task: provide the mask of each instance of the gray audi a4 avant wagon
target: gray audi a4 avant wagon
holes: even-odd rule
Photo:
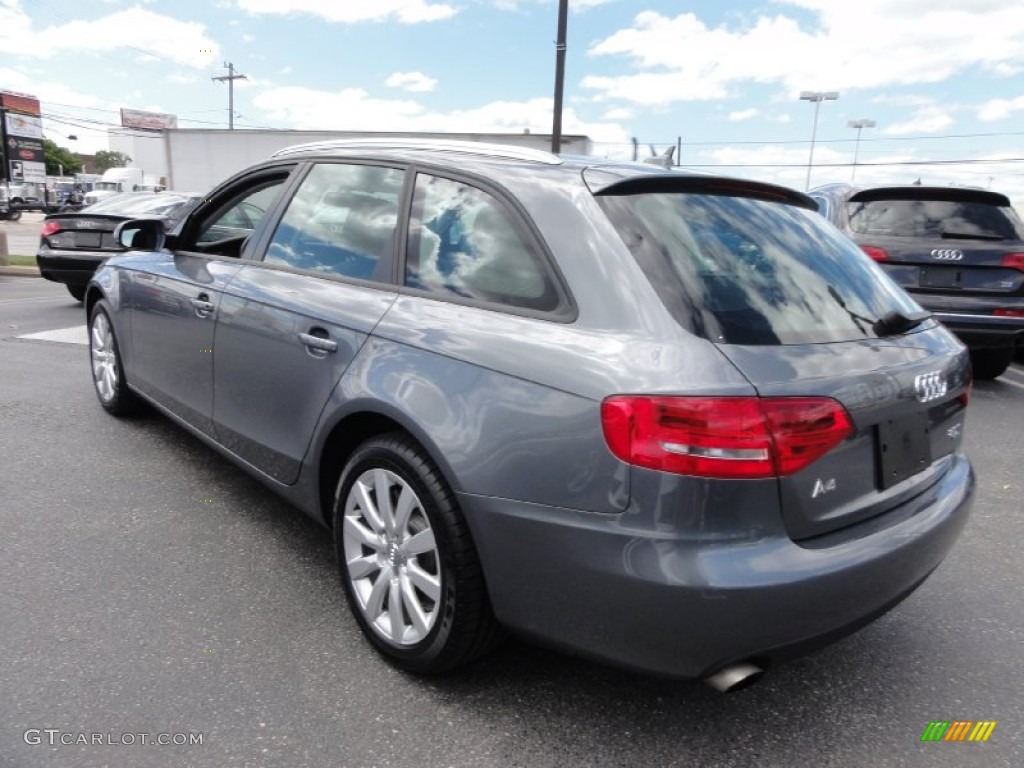
[[[226,181],[172,231],[144,218],[121,224],[116,237],[135,252],[109,259],[86,292],[93,382],[103,408],[119,416],[146,402],[232,460],[331,530],[348,603],[367,640],[395,665],[420,674],[448,671],[489,651],[507,631],[575,653],[659,675],[705,679],[724,691],[750,683],[771,664],[847,635],[903,600],[940,564],[966,522],[975,484],[962,444],[971,368],[965,347],[825,220],[807,195],[773,185],[514,147],[395,139],[322,143],[290,148]]]

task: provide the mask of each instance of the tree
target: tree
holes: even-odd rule
[[[68,149],[61,147],[51,140],[43,138],[43,149],[46,175],[60,175],[62,171],[64,175],[77,173],[82,170],[82,161]]]
[[[110,168],[125,167],[132,162],[132,158],[126,154],[118,151],[113,151],[101,150],[95,153],[95,165],[98,172],[102,173]]]

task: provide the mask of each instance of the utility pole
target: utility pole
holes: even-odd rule
[[[229,74],[225,76],[213,77],[212,81],[227,81],[229,89],[229,130],[233,130],[234,111],[233,106],[233,82],[237,79],[248,79],[244,74],[236,74],[232,62],[226,62],[223,66],[228,69]]]
[[[562,115],[563,89],[565,66],[567,27],[568,0],[560,0],[557,32],[556,53],[556,75],[554,99],[554,108],[551,147],[552,153],[558,154],[561,150]]]

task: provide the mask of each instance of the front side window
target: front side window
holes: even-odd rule
[[[264,262],[352,278],[386,280],[391,277],[399,203],[404,177],[403,170],[367,165],[319,164],[310,171],[289,204],[268,248]]]
[[[236,238],[243,239],[249,236],[256,228],[275,199],[285,179],[281,178],[260,185],[256,188],[248,191],[221,211],[209,217],[201,226],[196,244],[211,244]]]
[[[552,311],[560,304],[558,291],[541,258],[525,239],[510,213],[492,195],[462,182],[422,174],[417,177],[406,264],[405,285],[437,294],[537,311]]]

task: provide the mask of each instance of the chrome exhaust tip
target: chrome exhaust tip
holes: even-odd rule
[[[724,668],[715,673],[704,678],[704,682],[721,693],[730,693],[749,686],[759,680],[764,673],[763,669],[751,663],[738,663]]]

